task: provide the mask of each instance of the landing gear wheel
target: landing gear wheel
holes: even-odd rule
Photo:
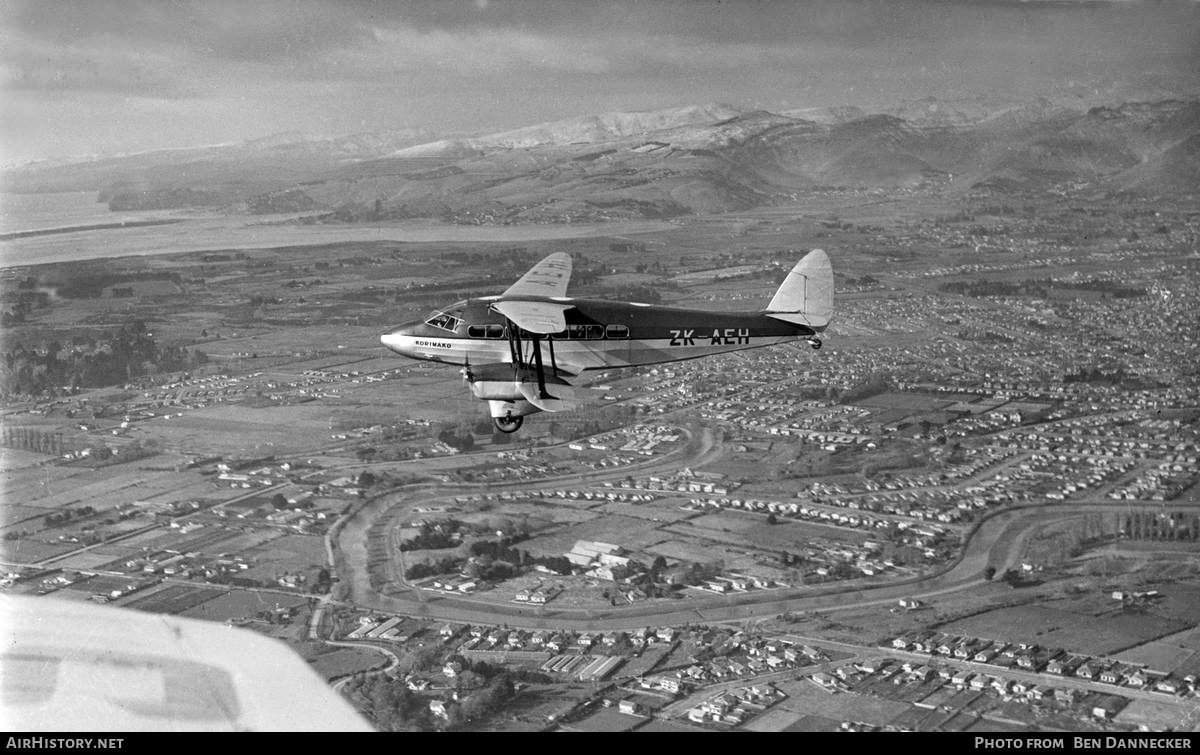
[[[523,417],[519,416],[515,417],[507,416],[505,417],[494,417],[493,422],[496,428],[503,433],[512,433],[517,431],[523,425]]]
[[[818,338],[808,338],[807,341],[812,349],[816,350],[820,349],[822,345],[822,341]]]

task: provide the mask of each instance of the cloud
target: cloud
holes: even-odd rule
[[[188,0],[100,0],[51,2],[0,1],[0,141],[33,153],[42,134],[36,124],[56,122],[42,152],[104,135],[96,149],[136,149],[148,142],[226,141],[295,129],[336,133],[402,126],[447,131],[497,130],[590,113],[721,101],[769,108],[851,104],[874,108],[908,98],[991,95],[1034,97],[1068,81],[1094,89],[1098,82],[1154,74],[1165,92],[1195,90],[1200,72],[1200,3],[980,3],[963,0],[814,0],[798,3],[759,0],[608,0],[602,3],[519,0],[413,2]]]
[[[584,73],[603,73],[612,69],[613,65],[609,57],[594,49],[589,50],[586,41],[569,36],[551,36],[511,29],[445,30],[422,31],[403,27],[391,28],[375,27],[372,33],[379,46],[362,52],[375,67],[402,71],[430,67],[471,75],[500,73],[523,69],[540,69]]]
[[[51,97],[74,93],[93,93],[165,99],[197,97],[201,91],[189,77],[180,75],[176,58],[158,53],[131,53],[123,48],[93,47],[87,49],[67,48],[15,39],[4,39],[0,44],[0,89],[15,92],[40,93]]]

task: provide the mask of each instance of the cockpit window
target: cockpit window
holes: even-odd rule
[[[451,313],[447,312],[436,312],[426,320],[425,323],[432,326],[452,332],[456,330],[461,323],[461,319],[458,312]]]

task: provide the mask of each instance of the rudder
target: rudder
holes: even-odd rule
[[[832,267],[829,257],[823,250],[814,249],[798,262],[789,273],[766,308],[766,312],[778,319],[801,323],[819,328],[826,327],[832,318],[834,310],[834,283]]]

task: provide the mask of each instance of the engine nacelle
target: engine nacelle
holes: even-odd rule
[[[526,400],[521,399],[519,400],[488,400],[491,418],[520,417],[526,416],[543,411]]]
[[[520,382],[513,380],[483,380],[477,379],[470,382],[470,388],[473,395],[478,399],[492,401],[516,401],[524,399],[520,388]]]

